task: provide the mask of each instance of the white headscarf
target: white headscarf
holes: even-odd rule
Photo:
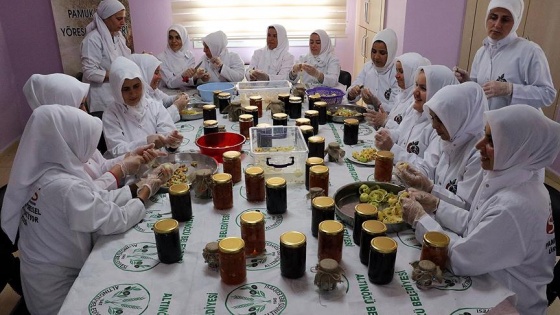
[[[164,58],[166,67],[170,69],[174,73],[181,73],[185,70],[184,66],[186,60],[193,58],[193,54],[189,49],[189,40],[188,33],[185,27],[181,25],[177,24],[172,24],[169,28],[167,32],[168,37],[170,31],[174,31],[178,33],[182,41],[182,47],[178,51],[174,52],[169,46],[169,42],[164,51]]]
[[[396,61],[400,61],[403,69],[403,73],[405,85],[405,89],[402,89],[399,98],[401,100],[400,103],[405,102],[409,102],[412,97],[415,84],[415,80],[417,72],[418,67],[430,65],[431,63],[428,59],[415,52],[410,52],[401,55],[394,60]]]
[[[383,73],[387,71],[392,69],[394,66],[396,52],[398,48],[398,41],[396,33],[391,29],[387,28],[377,33],[373,39],[372,44],[372,49],[374,42],[379,41],[385,43],[387,50],[387,61],[384,67],[378,67],[372,62],[373,66],[374,66],[378,73]],[[371,49],[370,50],[370,56],[371,54]]]
[[[308,55],[310,60],[311,59],[315,61],[312,64],[322,68],[326,66],[326,64],[328,57],[334,50],[329,36],[325,31],[321,29],[314,30],[311,34],[316,34],[320,37],[321,43],[321,47],[319,55],[315,56],[309,51]]]
[[[122,56],[119,57],[112,63],[109,78],[111,88],[115,101],[119,108],[124,109],[124,113],[131,115],[139,121],[142,119],[147,108],[146,89],[147,84],[142,75],[140,68],[131,60]],[[121,90],[125,79],[134,79],[138,77],[141,81],[143,86],[143,96],[140,101],[136,106],[129,106],[125,104]]]
[[[491,0],[489,4],[487,9],[486,16],[487,17],[492,9],[497,8],[503,8],[508,10],[511,14],[514,20],[514,25],[510,33],[515,33],[519,26],[522,18],[524,7],[523,0]]]
[[[281,56],[289,51],[289,43],[286,30],[282,25],[276,24],[272,24],[267,27],[267,33],[269,28],[273,28],[276,30],[278,43],[277,47],[272,50],[269,49],[267,44],[264,48],[264,56],[262,63],[269,66],[270,69],[279,69],[280,67],[279,65],[282,60]]]
[[[145,82],[145,87],[147,91],[153,93],[154,89],[150,85],[156,70],[161,64],[162,62],[158,59],[152,55],[148,54],[133,54],[128,58],[131,60],[138,66],[141,72],[143,81]]]
[[[111,61],[114,61],[117,57],[125,54],[125,52],[130,55],[130,50],[126,45],[124,38],[120,31],[113,37],[103,20],[122,10],[126,10],[123,4],[117,0],[104,0],[99,3],[97,10],[93,17],[93,21],[88,24],[86,28],[86,34],[96,29],[97,29],[101,36],[104,46],[108,53]]]
[[[213,57],[219,57],[225,63],[225,57],[228,51],[227,49],[228,39],[226,34],[222,31],[218,31],[209,34],[201,39],[207,45]]]
[[[448,67],[441,65],[430,65],[419,67],[415,76],[422,71],[425,73],[426,79],[426,102],[430,100],[442,87],[449,85],[454,85],[459,83],[454,74]]]
[[[24,130],[11,172],[8,186],[2,207],[2,228],[13,242],[15,241],[23,206],[27,203],[38,188],[34,185],[48,172],[55,171],[77,177],[94,186],[90,176],[84,171],[83,164],[89,160],[95,152],[102,130],[102,121],[74,107],[59,105],[41,106],[34,110]]]
[[[488,123],[490,127],[493,141],[494,151],[494,166],[493,171],[501,171],[518,169],[522,169],[532,171],[539,170],[551,164],[557,156],[560,150],[560,124],[546,117],[537,109],[528,105],[511,105],[496,110],[486,111],[484,114],[484,123]]]
[[[82,82],[71,76],[59,73],[44,75],[34,74],[29,78],[23,88],[23,92],[29,105],[33,110],[42,105],[47,105],[56,104],[67,105],[79,108],[83,100],[88,94],[90,85]]]

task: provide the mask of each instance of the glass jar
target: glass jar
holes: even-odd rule
[[[262,97],[259,95],[249,96],[249,101],[251,106],[256,106],[258,109],[258,117],[261,118],[263,114],[262,109],[263,111],[263,106]]]
[[[273,122],[273,126],[287,126],[288,115],[284,113],[274,113],[272,117]]]
[[[442,271],[446,268],[448,260],[448,247],[450,239],[447,235],[441,232],[433,231],[429,231],[424,234],[420,260],[429,260],[438,266],[439,266]]]
[[[166,264],[174,263],[180,261],[182,257],[178,225],[179,225],[178,221],[174,219],[161,219],[154,224],[153,228],[158,256],[159,261]]]
[[[237,122],[239,121],[239,117],[242,113],[242,109],[240,100],[236,99],[238,100],[233,100],[231,101],[228,109],[227,110],[228,120],[232,122]]]
[[[397,253],[397,244],[391,237],[380,236],[372,239],[370,243],[370,250],[368,266],[368,276],[370,281],[374,284],[382,285],[390,283],[393,278]]]
[[[340,148],[340,146],[338,142],[331,142],[328,144],[327,151],[328,162],[342,162],[345,154],[344,150]]]
[[[312,126],[308,125],[303,125],[298,128],[301,130],[303,137],[305,141],[306,146],[308,146],[308,139],[313,136],[314,136],[314,131]]]
[[[267,110],[270,110],[271,114],[271,116],[277,113],[285,113],[285,105],[283,101],[277,100],[271,100],[269,104],[268,105]]]
[[[295,279],[302,277],[305,273],[306,265],[306,237],[303,233],[295,231],[284,232],[280,237],[280,263],[281,275],[286,278]]]
[[[316,274],[314,280],[314,284],[318,287],[320,291],[332,291],[336,289],[338,283],[342,282],[343,270],[339,265],[337,261],[327,258],[320,261],[315,268]]]
[[[215,106],[219,106],[219,94],[223,92],[220,90],[214,90],[213,93],[213,103]]]
[[[254,106],[245,106],[243,110],[245,114],[251,114],[253,117],[253,124],[256,125],[258,124],[259,118],[258,111],[258,107]]]
[[[321,98],[319,94],[313,94],[308,96],[308,109],[311,110],[315,110],[315,106],[314,105],[317,101],[321,101]]]
[[[203,105],[202,109],[203,115],[203,121],[212,120],[217,120],[216,109],[216,105],[208,104],[207,105]]]
[[[361,237],[362,223],[368,220],[376,220],[378,217],[377,207],[371,204],[367,203],[360,203],[355,206],[354,210],[353,231],[353,240],[355,244],[359,246]]]
[[[311,157],[306,160],[305,175],[305,187],[308,192],[310,188],[309,181],[309,171],[310,167],[317,165],[324,165],[324,160],[321,158],[315,157]]]
[[[316,165],[309,168],[309,187],[321,187],[324,191],[325,195],[328,195],[329,189],[329,167],[322,165]]]
[[[323,189],[319,187],[311,187],[310,186],[309,191],[306,195],[306,198],[311,201],[310,204],[311,209],[312,207],[312,200],[317,197],[324,196],[325,196]]]
[[[261,202],[265,200],[265,187],[264,170],[260,167],[255,166],[249,167],[245,170],[245,181],[246,195],[247,201],[252,202]]]
[[[169,196],[170,204],[171,208],[172,218],[179,222],[183,222],[188,221],[192,219],[192,207],[190,191],[190,185],[182,183],[180,184],[174,184],[169,187]]]
[[[221,210],[231,209],[233,206],[233,190],[232,175],[225,173],[219,173],[212,176],[212,186],[213,184],[212,194],[214,206],[216,209]]]
[[[241,153],[237,151],[227,151],[223,153],[223,172],[231,175],[233,183],[237,183],[241,181]]]
[[[216,120],[205,120],[204,122],[203,120],[203,125],[204,135],[205,135],[218,132],[218,121]]]
[[[261,212],[257,211],[248,211],[243,213],[240,217],[241,232],[241,236],[245,243],[245,252],[246,256],[253,257],[261,255],[265,252],[265,223],[264,216]]]
[[[361,263],[367,266],[368,265],[370,249],[372,239],[379,236],[386,236],[387,229],[386,225],[382,222],[377,220],[368,220],[363,222],[361,226],[360,248],[359,255]]]
[[[192,184],[196,199],[197,198],[204,199],[208,199],[212,198],[212,179],[211,177],[213,172],[209,169],[200,169],[195,172],[195,178]]]
[[[345,119],[344,121],[343,134],[343,143],[346,145],[354,145],[358,143],[359,123],[358,119],[354,119],[352,118],[350,119]]]
[[[284,214],[287,210],[287,190],[286,179],[279,177],[273,177],[266,180],[266,200],[267,210],[269,214]]]
[[[300,126],[306,125],[310,125],[311,127],[311,123],[310,119],[306,118],[297,118],[295,121],[295,125],[299,127]]]
[[[225,110],[230,104],[231,100],[231,94],[228,92],[222,92],[218,94],[219,106],[219,110],[220,114],[224,114],[226,113]]]
[[[219,247],[218,242],[208,242],[203,250],[203,251],[202,255],[204,259],[204,262],[207,263],[209,268],[214,271],[218,271],[219,265]]]
[[[318,124],[321,125],[325,125],[327,122],[327,103],[323,101],[319,101],[314,103],[314,109],[318,111]]]
[[[219,265],[221,278],[224,283],[230,285],[236,285],[246,281],[246,258],[244,249],[245,245],[243,239],[236,237],[228,237],[219,241],[218,245],[219,247]]]
[[[289,108],[289,117],[292,119],[300,118],[301,117],[302,109],[302,101],[301,97],[294,96],[290,96],[292,97],[289,97],[289,104],[287,108]]]
[[[253,121],[253,116],[249,114],[243,114],[239,116],[240,135],[241,133],[246,139],[250,139],[250,128],[254,126]]]
[[[309,149],[308,157],[316,157],[323,158],[325,155],[325,138],[324,138],[320,136],[313,136],[308,139],[308,151]]]
[[[374,177],[375,181],[382,182],[390,182],[392,177],[393,163],[394,154],[389,151],[378,151],[375,160]]]
[[[278,100],[282,101],[284,104],[284,112],[287,114],[289,114],[289,110],[290,106],[289,102],[290,94],[288,93],[279,93],[278,96]]]
[[[314,130],[314,134],[318,134],[318,126],[319,126],[318,122],[318,118],[319,112],[316,110],[309,110],[304,113],[304,117],[310,119],[311,125],[312,126]]]
[[[344,229],[343,224],[338,221],[334,220],[325,220],[319,224],[318,237],[318,257],[319,261],[324,260],[322,259],[330,258],[340,263],[342,256],[343,238],[343,234]]]
[[[313,237],[318,237],[318,231],[320,223],[326,220],[335,220],[335,202],[333,198],[326,196],[322,196],[313,198],[312,203],[312,212],[311,229]]]

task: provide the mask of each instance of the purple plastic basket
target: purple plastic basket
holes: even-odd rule
[[[306,90],[306,94],[309,96],[310,95],[318,94],[321,96],[321,100],[326,102],[328,105],[339,104],[342,102],[343,97],[345,94],[344,92],[340,90],[335,88],[325,87],[321,86]]]

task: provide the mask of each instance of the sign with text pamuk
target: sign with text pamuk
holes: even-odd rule
[[[82,72],[81,65],[81,43],[86,34],[86,27],[93,19],[94,14],[100,1],[98,0],[51,0],[51,4],[63,69],[64,73],[75,77],[80,72]],[[126,8],[126,24],[122,30],[123,34],[127,40],[127,46],[132,49],[133,44],[131,22],[129,12],[129,7],[128,0],[120,0]]]

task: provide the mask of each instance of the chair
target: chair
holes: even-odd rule
[[[558,245],[560,241],[560,192],[550,186],[544,184],[549,192],[551,200],[552,214],[554,222],[555,227],[556,253],[557,256],[560,256],[560,246]],[[560,298],[560,262],[557,262],[554,269],[554,274],[552,282],[547,286],[547,291],[548,305],[552,304],[557,297]]]
[[[346,86],[346,90],[350,87],[352,80],[351,74],[349,72],[342,70],[340,70],[339,79],[338,77],[338,82]]]
[[[2,291],[7,284],[10,284],[13,290],[20,295],[22,295],[20,275],[19,264],[19,259],[12,254],[18,250],[17,246],[13,244],[7,235],[0,228],[0,265],[4,266],[0,270],[0,291]],[[1,208],[7,187],[7,184],[0,188],[0,214],[1,212]]]
[[[101,154],[103,154],[107,151],[107,147],[106,142],[104,137],[104,133],[102,131],[100,139],[98,143],[97,149],[99,150]],[[94,112],[92,112],[89,114],[100,119],[102,119],[103,113],[103,111],[98,111]]]

